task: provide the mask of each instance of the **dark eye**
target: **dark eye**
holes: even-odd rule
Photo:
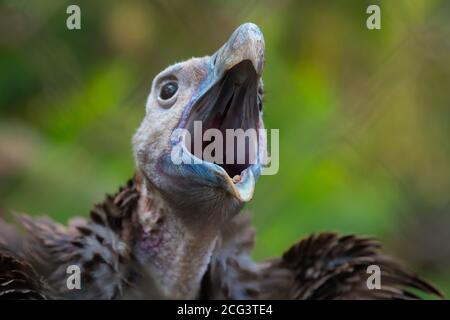
[[[177,83],[172,81],[173,82],[169,82],[163,85],[160,92],[160,98],[163,100],[167,100],[174,96],[178,89],[178,85]]]

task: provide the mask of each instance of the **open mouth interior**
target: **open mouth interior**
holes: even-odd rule
[[[238,180],[242,172],[256,162],[258,146],[257,130],[259,119],[258,92],[258,77],[252,63],[248,60],[244,60],[226,72],[220,81],[212,87],[197,101],[190,114],[186,126],[190,133],[191,139],[186,141],[186,148],[198,158],[214,163],[222,167],[233,180]],[[216,142],[215,134],[211,136],[210,141],[204,141],[204,132],[209,129],[216,129],[220,131],[222,139]],[[201,130],[194,130],[194,125],[197,121],[201,121]],[[230,134],[230,130],[226,130],[231,128],[235,134]],[[193,147],[196,141],[198,147]],[[213,148],[212,142],[218,148]],[[218,150],[220,144],[222,150]],[[245,132],[250,134],[243,134]]]

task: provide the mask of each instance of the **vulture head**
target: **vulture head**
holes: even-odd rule
[[[265,139],[258,129],[264,129],[262,117],[262,83],[261,78],[264,62],[264,39],[262,33],[256,24],[246,23],[237,28],[226,43],[212,55],[199,58],[194,58],[170,66],[155,77],[147,100],[145,117],[133,138],[134,154],[138,172],[142,177],[147,188],[160,193],[163,197],[179,215],[184,216],[207,212],[226,220],[238,212],[242,206],[252,198],[256,181],[260,174],[266,154],[266,144]],[[240,143],[244,140],[244,149]],[[246,134],[251,131],[256,135]]]
[[[253,262],[249,256],[255,235],[245,215],[233,217],[253,195],[255,184],[266,161],[265,134],[258,134],[263,127],[262,114],[262,84],[261,77],[264,61],[264,39],[257,25],[248,23],[239,27],[215,54],[201,58],[195,58],[170,66],[155,77],[146,106],[146,115],[133,139],[137,175],[114,196],[109,196],[92,210],[90,220],[74,219],[67,228],[45,218],[21,217],[22,224],[29,232],[25,238],[0,220],[0,298],[65,298],[88,299],[145,298],[196,299],[412,299],[419,298],[409,289],[413,288],[429,293],[441,295],[435,288],[415,275],[407,272],[380,252],[378,243],[370,239],[324,233],[312,236],[294,245],[281,257],[258,263]],[[82,267],[82,290],[69,290],[68,264]],[[374,264],[382,274],[382,286],[376,290],[368,287],[368,268]]]

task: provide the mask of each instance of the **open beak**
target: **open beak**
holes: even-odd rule
[[[252,198],[256,181],[260,174],[261,168],[261,156],[266,150],[265,140],[260,137],[258,129],[263,129],[260,95],[261,78],[264,62],[264,39],[261,31],[255,24],[247,23],[236,29],[227,42],[214,54],[210,57],[208,75],[190,108],[183,127],[189,130],[191,137],[191,141],[183,141],[183,148],[188,155],[196,159],[208,173],[202,175],[211,178],[211,174],[227,190],[243,202],[247,202]],[[203,141],[204,134],[207,129],[214,129],[222,135],[222,153],[211,159],[205,157],[204,151],[213,141]],[[243,148],[237,141],[236,137],[229,134],[231,128],[236,134],[240,128],[241,132],[253,131],[254,135],[247,135]],[[195,147],[195,141],[202,141],[200,149]],[[201,121],[201,131],[197,132],[195,127]]]

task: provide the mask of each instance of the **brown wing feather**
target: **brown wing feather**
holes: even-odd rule
[[[0,252],[0,299],[48,299],[50,295],[50,290],[43,281],[37,274],[31,265],[22,259],[5,252]]]
[[[367,238],[360,238],[352,235],[346,236],[339,236],[333,233],[323,233],[318,235],[313,235],[291,247],[283,256],[278,268],[285,268],[292,271],[293,277],[293,283],[289,290],[288,298],[293,299],[415,299],[419,298],[410,289],[420,290],[424,293],[441,296],[440,292],[430,284],[413,274],[406,271],[391,258],[381,253],[379,243],[373,239]],[[377,265],[381,272],[381,288],[369,290],[366,283],[369,276],[366,269],[371,265]]]
[[[253,242],[253,231],[247,217],[234,219],[227,232],[223,232],[203,283],[202,298],[207,299],[217,298],[222,299],[415,299],[419,298],[411,289],[434,295],[441,296],[440,292],[430,284],[413,274],[406,271],[390,257],[383,254],[379,244],[375,239],[357,237],[352,235],[340,236],[333,233],[325,233],[310,236],[294,245],[280,258],[258,263],[252,262],[249,255]],[[371,265],[380,266],[381,276],[381,289],[368,290],[366,283],[369,275],[366,268]]]
[[[62,298],[91,299],[89,298],[106,299],[120,297],[124,285],[128,283],[132,265],[131,244],[133,234],[132,223],[132,214],[136,207],[139,194],[136,188],[134,181],[130,181],[126,187],[120,189],[118,193],[113,196],[107,196],[103,202],[95,206],[91,213],[91,221],[79,218],[70,221],[68,227],[59,224],[47,218],[32,218],[25,215],[18,217],[27,232],[27,237],[23,239],[24,244],[19,253],[12,248],[8,250],[25,259],[29,264],[33,266],[38,274],[46,279],[48,283],[57,293],[57,297]],[[82,270],[82,290],[68,290],[66,285],[67,267],[73,264],[78,265]],[[9,241],[5,240],[3,247],[8,248]]]

